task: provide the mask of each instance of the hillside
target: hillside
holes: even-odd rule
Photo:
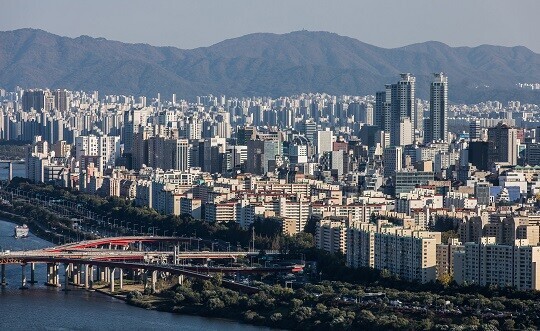
[[[210,93],[234,96],[267,95],[276,96],[307,92],[325,92],[335,94],[371,94],[384,88],[384,84],[395,82],[400,72],[411,72],[417,76],[417,94],[427,99],[431,72],[443,71],[449,75],[451,102],[474,102],[495,99],[503,101],[519,99],[523,101],[540,103],[540,92],[517,89],[515,83],[540,81],[540,56],[524,47],[505,47],[484,45],[476,47],[450,47],[440,42],[428,42],[391,49],[381,48],[332,33],[300,31],[284,34],[257,33],[223,41],[212,46],[186,50],[170,47],[156,47],[145,44],[130,44],[85,36],[68,38],[33,29],[0,32],[0,86],[11,89],[18,85],[25,88],[40,87],[92,90],[109,93],[155,96],[159,91],[164,96],[176,93],[178,97],[189,98]]]

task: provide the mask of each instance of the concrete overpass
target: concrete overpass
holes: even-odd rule
[[[267,273],[298,272],[303,270],[303,265],[295,265],[264,267],[222,266],[195,265],[179,264],[183,260],[216,260],[231,259],[235,260],[239,257],[257,256],[260,252],[240,251],[231,252],[207,251],[179,251],[175,245],[174,251],[152,251],[130,250],[134,243],[151,243],[172,242],[176,243],[189,238],[141,236],[132,237],[114,237],[80,242],[38,250],[26,251],[0,252],[0,259],[1,270],[0,279],[0,285],[6,285],[5,270],[7,264],[18,264],[22,266],[21,281],[21,289],[26,288],[26,278],[25,267],[30,264],[31,272],[30,283],[35,283],[35,263],[47,263],[47,279],[46,284],[53,286],[60,286],[58,272],[59,264],[64,264],[65,272],[64,286],[70,283],[91,289],[95,280],[107,282],[111,285],[111,292],[115,291],[116,274],[118,277],[120,289],[123,285],[124,270],[128,270],[141,276],[146,287],[148,283],[149,272],[153,291],[159,273],[178,276],[179,282],[183,282],[184,277],[211,279],[211,274],[220,273],[234,274],[245,273]],[[252,287],[230,281],[223,281],[223,286],[233,289],[253,293],[257,289]]]

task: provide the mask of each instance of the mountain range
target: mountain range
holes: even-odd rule
[[[257,33],[223,41],[208,47],[185,50],[173,47],[157,47],[146,44],[131,44],[84,36],[73,38],[58,36],[38,29],[21,29],[0,32],[0,87],[14,89],[17,85],[26,88],[62,88],[90,91],[99,89],[100,93],[155,96],[159,92],[164,96],[176,93],[178,98],[192,98],[197,95],[260,96],[281,96],[312,92],[360,95],[372,94],[383,89],[385,84],[396,82],[403,71],[413,73],[417,78],[417,96],[429,98],[429,84],[433,72],[445,72],[449,78],[449,101],[470,103],[489,100],[533,102],[540,103],[540,92],[517,88],[516,83],[540,83],[540,55],[522,46],[508,47],[485,45],[474,47],[451,47],[443,43],[430,41],[398,48],[387,49],[364,43],[355,39],[327,32],[298,31],[285,34]]]

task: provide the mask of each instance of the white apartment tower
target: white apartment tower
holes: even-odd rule
[[[115,165],[116,159],[120,157],[120,137],[116,136],[97,136],[91,135],[87,136],[80,136],[75,138],[76,160],[80,163],[83,156],[95,156],[100,157],[99,169],[101,172],[108,167],[112,167]]]
[[[324,130],[326,131],[317,131],[317,152],[320,156],[321,155],[325,152],[331,152],[333,148],[332,149],[333,139],[333,132],[329,130]]]

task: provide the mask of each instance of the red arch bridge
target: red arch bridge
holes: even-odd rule
[[[146,287],[151,287],[154,292],[157,279],[160,275],[178,276],[178,282],[182,283],[185,278],[211,279],[215,273],[232,274],[267,273],[291,273],[303,271],[303,264],[274,265],[267,267],[190,265],[182,262],[188,260],[235,260],[242,257],[258,256],[261,252],[255,251],[183,251],[179,250],[179,244],[193,239],[188,238],[135,236],[131,237],[114,237],[97,239],[37,250],[25,251],[10,251],[0,252],[0,285],[5,286],[6,282],[5,270],[7,264],[16,264],[21,265],[21,289],[27,288],[26,266],[30,267],[30,283],[35,283],[35,263],[47,263],[47,277],[46,284],[52,286],[61,286],[59,275],[60,264],[65,270],[64,284],[66,288],[69,283],[91,289],[96,281],[109,283],[110,291],[114,292],[117,284],[122,290],[124,274],[128,270],[134,275],[138,275]],[[222,283],[224,287],[249,293],[254,293],[259,290],[255,287],[223,279]],[[142,244],[170,243],[173,247],[173,251],[142,251]],[[268,251],[266,255],[274,255],[278,252]]]

